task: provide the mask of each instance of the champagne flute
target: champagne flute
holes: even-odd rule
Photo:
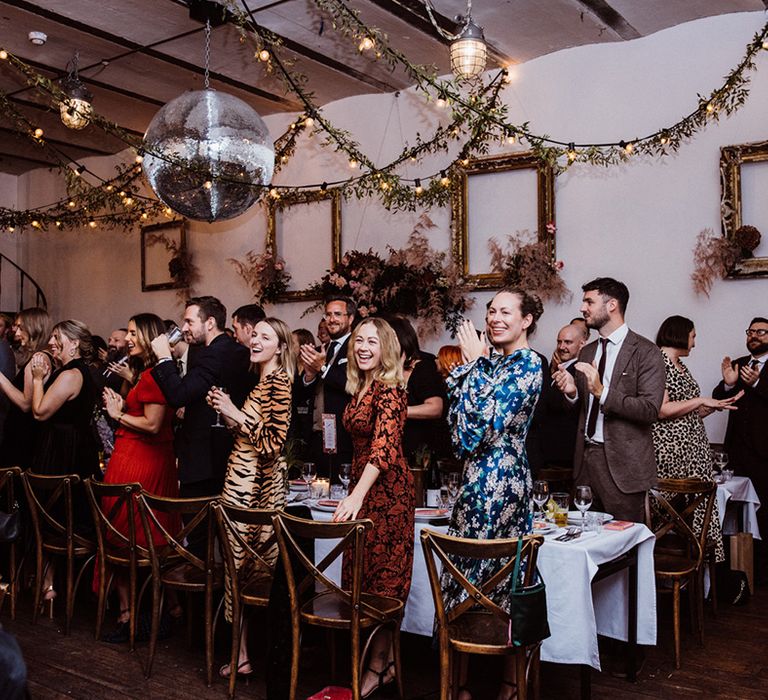
[[[574,499],[574,504],[581,513],[581,531],[584,532],[585,512],[591,507],[593,500],[593,496],[591,487],[587,485],[578,485],[575,490]]]
[[[543,506],[547,501],[549,497],[549,489],[548,482],[544,480],[536,480],[533,485],[532,497],[540,512],[540,517],[543,521]]]
[[[227,426],[221,421],[221,414],[217,409],[216,414],[216,421],[210,425],[211,427],[218,428],[223,428]],[[219,387],[213,386],[214,391],[218,391],[224,394],[228,394],[228,390],[224,387],[218,386]]]
[[[349,494],[349,486],[351,478],[351,464],[347,463],[340,464],[339,473],[339,478],[343,485],[347,494]]]
[[[308,494],[311,496],[311,483],[315,480],[317,472],[316,471],[316,464],[309,462],[304,462],[302,466],[302,478],[307,485]]]

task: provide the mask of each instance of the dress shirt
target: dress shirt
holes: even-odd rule
[[[611,376],[615,365],[616,360],[629,330],[627,324],[623,324],[606,338],[608,342],[605,347],[607,352],[606,361],[602,382],[603,386],[603,390],[599,400],[601,406],[605,404],[610,387]],[[598,411],[597,422],[594,434],[591,439],[600,443],[604,442],[603,429],[604,417],[602,411]],[[599,342],[594,360],[595,364],[599,364],[602,353],[602,348]],[[587,416],[595,398],[592,394],[590,394],[587,409]]]
[[[763,355],[757,356],[752,355],[745,365],[752,366],[753,362],[759,363],[755,367],[759,375],[765,367],[766,360],[768,362],[768,353],[764,353]],[[735,385],[728,384],[724,382],[724,387],[726,391],[730,391]],[[758,378],[752,386],[752,388],[756,388],[760,380],[758,375]]]
[[[335,343],[332,356],[326,360],[325,367],[325,371],[321,373],[320,377],[324,378],[331,366],[335,361],[340,349],[344,344],[351,334],[350,332],[337,339],[332,339],[329,344],[329,348]]]

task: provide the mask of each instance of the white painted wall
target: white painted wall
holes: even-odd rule
[[[625,280],[632,292],[627,319],[634,329],[652,338],[664,317],[677,313],[693,318],[698,330],[698,347],[688,363],[706,393],[718,382],[721,356],[744,352],[744,328],[753,315],[767,315],[768,279],[716,282],[709,299],[695,296],[689,280],[695,236],[704,228],[719,229],[719,152],[720,146],[768,139],[768,51],[759,57],[749,102],[737,114],[707,128],[677,154],[660,161],[634,159],[629,164],[608,169],[577,166],[557,179],[558,257],[565,261],[564,277],[574,294],[572,304],[548,306],[533,344],[543,352],[551,353],[558,328],[578,313],[580,284],[600,274]],[[573,142],[631,140],[673,123],[695,107],[697,93],[708,94],[740,59],[746,45],[765,20],[763,12],[711,17],[631,42],[581,47],[555,53],[516,67],[515,80],[504,92],[514,121],[530,121],[533,130]],[[141,293],[138,232],[30,233],[25,240],[25,266],[43,283],[54,317],[80,316],[102,335],[137,311],[153,311],[163,316],[179,314],[174,292]],[[349,129],[376,161],[384,163],[418,132],[426,134],[442,115],[412,92],[399,95],[363,96],[332,103],[323,110],[338,126]],[[249,300],[250,292],[225,259],[264,247],[265,215],[258,206],[236,220],[215,224],[191,223],[188,242],[203,275],[196,292],[217,294],[230,309]],[[419,215],[387,212],[374,200],[343,204],[343,248],[384,250],[386,245],[401,246]],[[294,184],[344,178],[349,172],[346,160],[317,148],[320,138],[314,136],[280,176],[278,182]],[[39,171],[19,178],[19,207],[55,200],[54,179]],[[431,237],[436,248],[449,248],[449,214],[444,210],[429,212],[437,227]],[[300,320],[303,304],[285,304],[272,310],[292,325],[315,328],[318,317]],[[410,177],[430,175],[449,161],[444,157],[405,170]],[[768,211],[756,204],[753,223],[768,235]],[[718,415],[707,420],[712,439],[721,438],[725,417]],[[266,118],[273,135],[283,132],[287,116]],[[479,324],[488,294],[480,294],[472,317]],[[112,161],[105,159],[89,165],[109,176]],[[0,201],[8,203],[8,189],[0,179]],[[434,350],[447,338],[429,344]],[[760,193],[762,179],[751,188]]]

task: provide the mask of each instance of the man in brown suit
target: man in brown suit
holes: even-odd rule
[[[576,378],[561,368],[552,377],[569,402],[580,407],[574,466],[575,484],[586,484],[592,487],[596,505],[622,520],[643,521],[644,493],[657,482],[651,426],[657,420],[665,389],[665,372],[662,354],[654,343],[629,330],[623,318],[630,293],[624,284],[611,278],[598,278],[582,286],[584,294],[581,310],[588,327],[599,331],[599,339],[583,347],[576,365]]]

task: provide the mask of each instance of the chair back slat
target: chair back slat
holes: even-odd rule
[[[8,467],[0,469],[0,505],[4,508],[5,512],[10,513],[18,507],[18,503],[15,493],[15,480],[20,478],[22,473],[20,467]]]
[[[302,592],[307,590],[313,583],[320,583],[327,593],[332,594],[350,607],[353,625],[358,625],[361,610],[377,619],[383,619],[382,614],[367,604],[361,604],[363,548],[366,534],[372,529],[373,523],[369,520],[358,520],[339,523],[310,521],[280,512],[273,519],[280,552],[285,569],[292,606],[292,611],[298,609],[298,602]],[[352,560],[352,584],[350,590],[346,590],[323,573],[328,566],[340,557],[346,549]],[[337,539],[341,540],[318,565],[303,552],[296,538],[309,539]],[[295,565],[297,561],[307,574],[297,583]]]
[[[543,536],[527,535],[521,539],[474,540],[449,536],[424,528],[420,534],[430,582],[440,634],[447,635],[448,626],[470,610],[479,606],[508,624],[511,618],[507,612],[490,597],[499,585],[514,575],[516,556],[520,548],[520,570],[525,572],[520,586],[530,586],[533,580],[539,548],[543,543]],[[482,581],[471,582],[456,564],[457,558],[479,561],[502,560],[502,564]],[[441,562],[443,575],[447,574],[457,582],[467,597],[450,610],[446,610],[441,587],[441,574],[436,563]]]
[[[27,470],[21,476],[29,507],[33,530],[39,543],[45,539],[44,530],[63,536],[69,545],[91,545],[88,541],[75,533],[72,503],[72,488],[81,482],[78,474],[54,475],[40,475]]]
[[[115,548],[126,547],[129,551],[129,556],[134,560],[137,556],[146,557],[150,556],[147,548],[138,545],[136,539],[136,531],[137,509],[135,497],[141,490],[141,485],[136,482],[132,482],[120,484],[106,484],[89,479],[84,482],[93,515],[100,552],[104,554]],[[128,535],[115,528],[113,523],[114,517],[125,508]],[[104,511],[102,500],[106,498],[112,498],[117,499],[108,512]]]
[[[217,497],[210,497],[181,499],[156,496],[143,490],[135,496],[148,550],[154,561],[159,555],[153,534],[159,534],[172,554],[180,556],[197,569],[204,571],[212,569],[214,559],[213,526],[211,506]],[[191,535],[199,528],[206,528],[207,555],[205,561],[190,551],[184,543],[191,540]],[[176,533],[170,533],[157,516],[161,513],[169,516],[178,515],[193,515]]]

